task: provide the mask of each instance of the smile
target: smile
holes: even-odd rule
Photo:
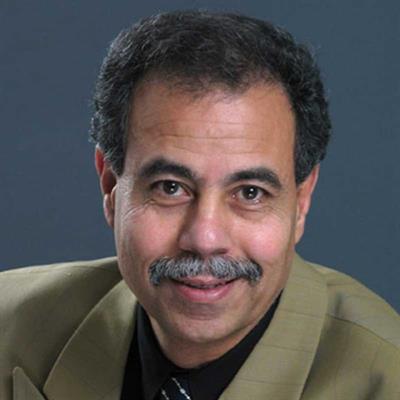
[[[238,279],[226,280],[216,278],[209,276],[196,276],[198,277],[185,278],[178,280],[171,280],[174,291],[182,298],[186,301],[200,303],[212,303],[220,300],[226,297],[230,292]]]
[[[204,290],[211,289],[216,288],[216,287],[224,285],[228,283],[228,282],[213,284],[193,284],[187,283],[177,282],[188,286],[193,288],[202,289],[206,289]]]

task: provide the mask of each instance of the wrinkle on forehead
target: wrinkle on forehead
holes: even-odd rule
[[[162,84],[150,83],[141,88],[134,96],[130,120],[130,133],[136,134],[159,128],[165,125],[188,124],[200,123],[206,125],[245,126],[252,126],[263,129],[262,114],[266,118],[279,114],[284,107],[292,114],[290,124],[294,126],[294,117],[290,102],[283,88],[277,85],[255,85],[243,93],[227,92],[216,90],[208,92],[203,96],[194,98],[189,92],[172,91]],[[265,99],[275,94],[274,101],[268,103],[268,110],[264,107]],[[259,116],[259,124],[255,123],[256,118],[251,118],[255,115]],[[190,114],[190,118],[185,117]]]
[[[268,127],[261,124],[241,122],[210,121],[206,118],[204,119],[184,119],[164,121],[159,123],[157,122],[151,125],[145,127],[141,126],[136,127],[134,134],[136,144],[150,139],[153,141],[184,140],[203,141],[214,141],[257,142],[261,144],[263,142],[270,142],[270,134],[272,130],[280,131],[291,129],[280,126],[270,121]],[[282,139],[292,141],[293,138],[287,135],[282,132]]]
[[[149,143],[148,139],[143,141],[139,140],[135,141],[136,150],[140,151],[142,143],[148,149],[153,149],[162,153],[176,153],[176,151],[181,151],[193,154],[199,154],[208,156],[214,158],[217,152],[221,151],[226,155],[237,155],[256,154],[265,152],[266,146],[270,147],[271,145],[266,139],[261,141],[259,137],[252,137],[252,138],[240,136],[222,136],[217,134],[211,137],[207,136],[179,134],[161,134],[151,136],[151,142]]]
[[[206,115],[200,118],[179,118],[179,123],[184,123],[191,124],[200,123],[208,125],[213,125],[236,126],[240,127],[253,126],[258,128],[262,128],[264,126],[262,124],[258,124],[247,122],[244,120],[232,121],[231,119],[227,119],[211,117]],[[176,124],[178,118],[173,118],[165,119],[161,121],[157,119],[153,124],[145,123],[152,120],[150,116],[146,119],[142,118],[136,121],[135,128],[145,132],[155,129],[161,128],[165,126],[172,126]]]
[[[202,129],[202,132],[198,134],[191,133],[190,130],[181,132],[166,131],[158,130],[152,130],[147,132],[151,134],[152,140],[163,140],[167,141],[177,139],[200,140],[207,140],[209,141],[214,140],[218,140],[249,141],[264,141],[262,136],[258,136],[254,135],[254,137],[248,136],[248,132],[245,138],[242,133],[243,132],[239,132],[235,135],[231,135],[227,134],[224,130],[212,129]],[[146,140],[147,138],[145,137],[146,131],[140,131],[138,132],[142,134],[134,141],[139,142]]]

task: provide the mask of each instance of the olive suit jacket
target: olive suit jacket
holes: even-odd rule
[[[45,267],[33,267],[7,271],[0,274],[0,400],[119,400],[126,359],[134,328],[135,298],[122,280],[114,258],[94,261],[59,264]],[[296,256],[292,266],[290,276],[271,324],[235,377],[220,397],[221,400],[259,400],[263,399],[284,400],[400,400],[400,328],[399,315],[385,302],[353,279],[333,270],[307,263]]]

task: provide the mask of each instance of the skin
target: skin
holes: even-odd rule
[[[196,367],[217,358],[234,346],[256,325],[285,285],[289,274],[295,246],[303,234],[305,221],[318,175],[318,166],[301,185],[296,186],[294,171],[294,143],[295,121],[287,96],[278,85],[258,84],[243,93],[230,93],[216,89],[196,98],[185,92],[169,89],[160,82],[146,82],[135,93],[131,114],[124,171],[120,177],[115,175],[100,149],[96,149],[96,165],[104,198],[104,211],[108,223],[114,231],[120,270],[125,281],[149,315],[153,329],[164,353],[177,365],[185,368]],[[217,255],[251,259],[262,267],[263,276],[255,285],[242,278],[229,284],[229,290],[222,296],[211,296],[195,300],[182,294],[182,286],[165,280],[157,287],[149,282],[148,268],[153,261],[164,256],[176,256],[183,251],[193,252],[205,258]],[[179,164],[192,172],[195,178],[170,171],[143,177],[144,166],[161,157],[165,162]],[[269,171],[278,179],[278,183],[251,177],[231,179],[238,171],[260,169]],[[198,279],[213,280],[208,275]]]

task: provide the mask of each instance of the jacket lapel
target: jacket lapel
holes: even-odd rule
[[[316,352],[324,321],[327,304],[327,292],[326,285],[321,275],[297,256],[296,256],[292,266],[292,270],[278,307],[268,329],[234,379],[221,396],[219,400],[241,400],[245,398],[256,400],[262,400],[269,398],[276,400],[299,400]]]
[[[119,400],[125,364],[133,332],[134,318],[135,298],[123,281],[115,286],[97,305],[88,315],[75,332],[64,348],[53,367],[44,386],[44,392],[48,400],[66,400],[76,399],[95,400],[99,399],[106,400]]]
[[[22,368],[16,367],[13,371],[13,400],[47,400],[43,396],[34,385],[25,373]]]

